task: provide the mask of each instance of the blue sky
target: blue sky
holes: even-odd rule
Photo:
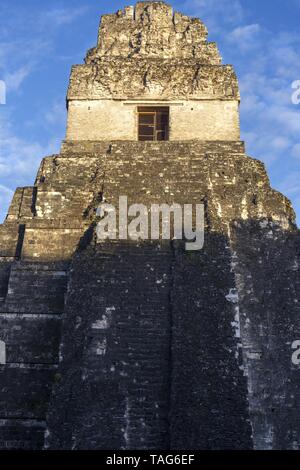
[[[71,64],[82,63],[87,50],[96,44],[97,32],[101,14],[112,12],[134,2],[89,0],[0,0],[0,79],[7,83],[7,105],[0,105],[0,222],[4,217],[16,186],[32,185],[41,157],[59,152],[60,142],[64,138],[66,117],[65,100]],[[273,187],[281,191],[291,199],[300,221],[300,106],[292,103],[292,82],[300,79],[300,32],[299,28],[300,0],[201,0],[177,1],[170,2],[175,9],[189,15],[200,17],[209,28],[209,40],[218,42],[224,63],[233,63],[239,78],[242,98],[241,111],[242,138],[246,140],[248,154],[265,162]]]

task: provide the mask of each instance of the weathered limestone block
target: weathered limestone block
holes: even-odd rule
[[[0,226],[0,258],[14,258],[17,254],[17,246],[19,235],[20,228],[18,223],[7,222]]]
[[[60,319],[58,315],[36,314],[14,314],[0,313],[0,340],[5,342],[6,346],[6,359],[7,363],[54,364],[58,362],[58,352],[60,336]]]
[[[0,365],[0,379],[1,383],[0,396],[0,414],[1,418],[8,418],[15,419],[22,418],[44,420],[47,409],[47,405],[55,372],[54,366],[48,365],[12,364],[5,365],[7,366]]]
[[[10,259],[4,258],[0,258],[0,305],[4,302],[7,294],[9,278],[10,274],[11,265],[13,261],[13,258],[9,260]]]
[[[70,222],[70,228],[48,227],[47,226],[30,228],[26,229],[22,252],[22,260],[27,261],[32,261],[45,262],[49,261],[54,262],[68,261],[75,251],[82,235],[82,228],[76,227],[73,228],[72,222]]]
[[[35,212],[35,205],[36,187],[25,187],[23,188],[18,188],[15,193],[7,215],[7,221],[16,221],[20,219],[20,218],[25,219],[31,219]]]
[[[39,190],[50,187],[55,187],[62,189],[76,188],[81,187],[86,188],[90,188],[96,180],[100,182],[103,180],[104,174],[99,157],[100,152],[97,149],[97,156],[87,155],[86,147],[83,151],[82,155],[78,154],[78,146],[74,147],[76,153],[75,157],[71,157],[72,151],[70,147],[65,155],[63,155],[63,150],[60,156],[48,157],[44,159],[40,167],[36,181],[36,184],[39,188]],[[110,145],[106,144],[102,152],[104,156]],[[83,158],[77,158],[81,156]]]
[[[56,164],[57,159],[60,155],[53,155],[51,156],[45,157],[43,158],[39,167],[35,182],[35,186],[36,186],[45,182],[43,181],[46,181],[47,177],[52,175],[55,174],[57,165]]]
[[[0,450],[7,450],[13,449],[24,450],[39,450],[43,445],[46,425],[45,421],[41,421],[32,419],[0,419]]]
[[[58,314],[62,313],[64,305],[64,297],[67,281],[67,266],[48,263],[26,263],[18,262],[12,265],[10,275],[6,300],[3,309],[4,313],[28,313],[47,314],[49,313]]]
[[[79,165],[80,163],[79,158],[85,158],[87,163],[93,156],[97,161],[102,153],[103,157],[107,154],[113,155],[122,153],[124,155],[138,153],[145,156],[155,154],[160,154],[169,155],[175,152],[182,152],[188,154],[192,153],[201,154],[211,153],[214,151],[218,153],[226,152],[234,154],[245,154],[245,143],[242,141],[200,141],[195,140],[191,142],[184,142],[180,141],[174,142],[167,141],[163,142],[141,142],[133,141],[129,142],[117,141],[110,142],[102,141],[88,141],[62,141],[61,156],[65,159],[72,156],[72,158],[76,157]]]
[[[86,211],[94,200],[95,195],[93,190],[88,190],[84,188],[70,186],[67,188],[43,186],[44,187],[39,187],[37,192],[36,209],[37,217],[45,219],[61,219],[78,220],[79,217],[83,218]]]
[[[154,60],[142,58],[138,60],[117,58],[109,59],[102,58],[94,65],[75,65],[72,69],[68,94],[68,100],[90,100],[110,98],[117,99],[143,99],[172,100],[213,99],[240,100],[237,78],[231,65],[217,66],[204,65],[195,59],[185,60]]]
[[[186,58],[193,57],[202,58],[207,54],[206,61],[214,65],[220,63],[220,57],[216,45],[206,42],[207,36],[207,30],[204,24],[198,19],[188,17],[173,11],[172,7],[162,2],[138,2],[135,7],[130,7],[120,10],[116,14],[104,15],[101,20],[97,47],[89,52],[87,59],[88,63],[101,56],[121,56],[125,57],[142,56],[160,58]]]

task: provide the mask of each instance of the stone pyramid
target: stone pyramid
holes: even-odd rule
[[[85,64],[73,66],[68,93],[68,116],[67,133],[59,154],[43,158],[33,187],[16,189],[6,220],[0,227],[0,343],[6,357],[0,367],[0,448],[10,449],[300,449],[300,391],[299,368],[293,359],[295,341],[300,340],[300,284],[299,273],[300,239],[291,205],[286,197],[272,189],[263,164],[246,155],[239,129],[239,87],[233,67],[222,63],[216,44],[207,42],[207,30],[202,22],[176,12],[165,2],[139,2],[134,6],[101,18],[98,45],[87,53]],[[96,235],[97,209],[103,200],[116,205],[120,195],[126,195],[130,203],[205,204],[205,242],[202,250],[187,253],[181,241],[109,240],[99,242]],[[152,134],[151,140],[140,140],[139,109],[168,107],[168,132],[161,141]]]

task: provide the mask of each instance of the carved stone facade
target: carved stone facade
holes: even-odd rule
[[[141,2],[134,8],[126,9],[114,15],[102,16],[97,47],[88,52],[85,65],[73,66],[68,96],[69,114],[67,136],[67,140],[137,140],[137,118],[136,107],[137,103],[167,103],[170,108],[170,140],[239,140],[239,123],[238,108],[240,96],[236,76],[232,66],[223,65],[216,44],[207,42],[207,30],[202,22],[174,12],[168,4],[157,2]],[[191,122],[196,122],[198,126],[191,126]]]
[[[271,188],[263,163],[246,156],[244,143],[239,140],[238,110],[239,94],[237,82],[232,66],[222,66],[215,44],[206,43],[207,31],[202,22],[173,12],[171,7],[161,2],[142,2],[114,15],[106,15],[102,19],[97,47],[88,53],[85,65],[73,67],[68,97],[68,133],[60,153],[43,159],[34,186],[17,189],[5,222],[0,227],[0,339],[6,345],[6,364],[0,365],[0,447],[10,449],[260,449],[300,449],[300,401],[299,368],[291,360],[293,342],[300,338],[299,295],[299,235],[290,201]],[[103,201],[116,205],[120,195],[127,195],[130,203],[203,203],[205,207],[205,244],[202,250],[188,254],[181,242],[109,241],[98,243],[95,231],[97,206]],[[140,104],[170,106],[170,142],[138,142],[136,114]]]

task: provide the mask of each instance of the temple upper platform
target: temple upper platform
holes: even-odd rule
[[[240,96],[237,78],[232,65],[223,65],[216,44],[207,41],[207,29],[201,20],[189,17],[173,11],[172,7],[163,2],[138,2],[135,7],[127,7],[115,14],[105,15],[101,18],[97,46],[87,52],[85,64],[73,66],[67,98],[68,112],[67,140],[91,140],[95,141],[124,140],[222,140],[240,140],[239,119],[239,106]],[[158,111],[149,119],[150,127],[155,125],[155,121],[160,120],[160,108],[167,108],[166,130],[162,132],[159,127],[151,133],[148,128],[149,138],[143,134],[146,118],[140,119],[140,110],[145,113],[145,106]]]

